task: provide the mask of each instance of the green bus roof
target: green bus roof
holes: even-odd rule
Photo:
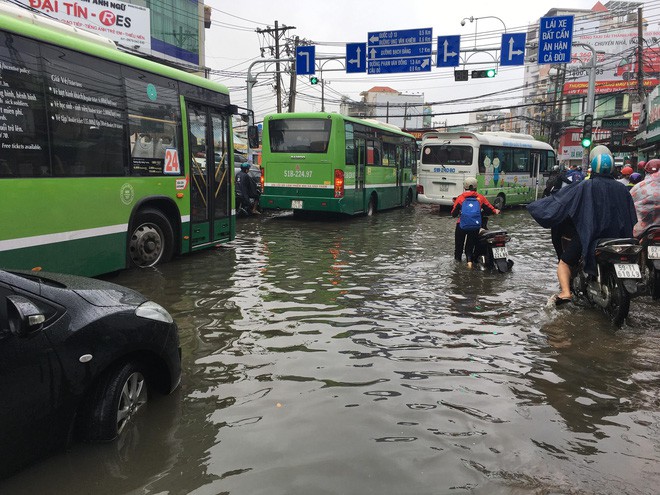
[[[46,18],[42,22],[38,15],[32,13],[26,9],[9,5],[0,5],[0,29],[20,35],[60,46],[122,64],[147,71],[228,95],[228,88],[221,84],[181,70],[154,62],[120,50],[110,44],[101,43],[106,38],[92,33],[78,34],[75,29],[64,23],[60,23]],[[98,41],[93,41],[94,37],[98,37]],[[22,15],[17,16],[16,12]],[[61,24],[61,28],[56,25]]]
[[[356,123],[381,130],[416,139],[412,135],[403,131],[399,128],[395,126],[373,120],[368,120],[347,116],[334,112],[298,112],[296,113],[279,113],[266,115],[264,119],[284,119],[295,118],[306,119],[314,118],[319,119],[328,118]]]

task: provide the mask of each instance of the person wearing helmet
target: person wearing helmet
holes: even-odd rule
[[[637,184],[642,181],[642,176],[639,172],[634,172],[630,175],[629,180],[628,187],[632,189],[633,186]]]
[[[633,235],[640,238],[648,228],[655,226],[660,226],[660,209],[658,206],[658,198],[660,198],[660,159],[651,159],[645,165],[646,177],[631,188],[630,193],[634,203],[637,216],[637,222],[633,229]]]
[[[477,180],[473,177],[469,177],[464,180],[464,192],[455,199],[451,212],[452,217],[458,217],[455,230],[455,248],[454,255],[456,261],[461,261],[463,250],[465,254],[468,268],[472,268],[473,264],[474,251],[476,246],[479,232],[479,228],[471,229],[461,227],[461,216],[463,205],[466,201],[473,203],[475,198],[478,203],[479,216],[484,208],[495,214],[499,214],[500,210],[495,208],[485,197],[477,192]],[[478,222],[480,226],[484,222]]]
[[[590,180],[580,182],[574,186],[562,188],[559,192],[531,203],[527,208],[532,217],[543,227],[551,228],[563,225],[574,231],[569,244],[561,253],[557,269],[557,274],[560,291],[554,298],[557,305],[571,301],[570,280],[571,267],[584,260],[585,271],[591,275],[596,276],[595,246],[598,239],[631,237],[637,218],[632,197],[628,188],[613,178],[614,162],[612,154],[608,152],[592,155],[591,164],[592,171]]]
[[[631,166],[627,165],[622,168],[621,173],[622,177],[616,180],[627,186],[628,185],[630,181],[629,180],[630,176],[633,172],[633,170]]]
[[[236,185],[237,209],[245,211],[248,214],[258,214],[258,201],[260,194],[257,185],[254,180],[249,174],[250,166],[250,162],[242,162],[240,165],[240,170],[236,176]]]

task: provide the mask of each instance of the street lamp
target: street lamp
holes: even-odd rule
[[[461,26],[465,26],[466,20],[470,22],[475,24],[475,48],[476,48],[478,24],[478,20],[491,18],[499,20],[503,25],[505,34],[507,31],[506,25],[502,19],[496,16],[487,16],[477,17],[471,16],[461,19]]]

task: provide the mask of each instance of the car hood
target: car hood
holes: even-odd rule
[[[129,306],[138,306],[148,300],[143,295],[129,288],[97,279],[65,274],[46,272],[13,271],[31,280],[36,281],[40,284],[40,291],[45,297],[49,292],[64,289],[71,290],[90,304],[100,307]]]

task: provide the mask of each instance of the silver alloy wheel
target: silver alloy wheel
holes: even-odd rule
[[[160,260],[164,251],[163,233],[159,227],[153,223],[145,223],[138,226],[133,232],[129,244],[129,253],[134,264],[139,267],[150,267],[156,265]]]
[[[141,372],[135,371],[128,376],[123,386],[118,404],[117,419],[117,433],[120,435],[126,424],[128,424],[133,415],[147,402],[147,389],[145,385],[145,379]]]

